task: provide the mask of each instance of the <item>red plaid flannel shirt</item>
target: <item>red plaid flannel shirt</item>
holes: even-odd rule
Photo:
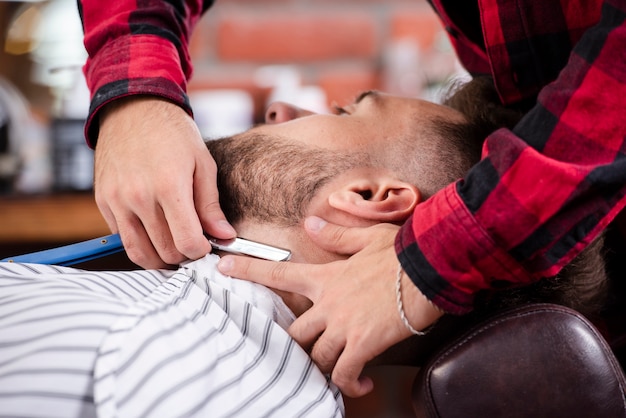
[[[464,313],[472,309],[474,297],[479,290],[491,288],[495,281],[524,284],[555,274],[574,257],[613,219],[626,203],[626,0],[571,0],[566,2],[543,0],[479,0],[484,42],[482,47],[471,42],[447,16],[440,0],[432,0],[447,29],[459,56],[471,73],[492,73],[502,100],[509,104],[531,100],[539,93],[536,104],[513,130],[499,130],[488,137],[483,147],[483,158],[464,179],[448,187],[418,207],[397,238],[396,248],[403,267],[422,292],[438,306],[451,313]]]
[[[84,31],[84,43],[89,56],[83,69],[91,95],[91,103],[85,130],[87,141],[94,148],[98,135],[98,112],[108,102],[127,96],[142,94],[159,96],[178,104],[192,116],[192,112],[186,92],[186,85],[192,73],[192,66],[188,50],[189,41],[193,28],[203,13],[213,4],[213,0],[172,0],[168,1],[154,0],[116,0],[112,1],[90,0],[79,0],[78,4]]]
[[[470,72],[492,74],[503,103],[512,104],[536,100],[536,104],[513,130],[499,130],[486,139],[482,159],[463,180],[449,186],[419,206],[397,236],[396,247],[402,266],[421,291],[443,310],[458,314],[470,311],[477,291],[490,288],[496,280],[522,285],[554,274],[579,253],[616,215],[626,204],[626,0],[519,0],[515,2],[500,0],[478,0],[485,45],[475,45],[447,15],[441,0],[430,1],[449,32],[459,58]],[[98,110],[108,102],[127,95],[148,94],[163,96],[191,112],[185,91],[192,70],[187,48],[192,26],[213,1],[118,1],[79,0],[85,32],[85,44],[90,56],[84,70],[93,97],[86,132],[89,144],[96,145]],[[479,22],[458,22],[461,26]]]

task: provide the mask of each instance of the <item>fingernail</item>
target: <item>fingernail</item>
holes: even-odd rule
[[[218,228],[222,230],[223,233],[229,234],[233,236],[236,236],[236,232],[234,228],[226,221],[225,220],[221,220],[218,224]]]
[[[316,216],[311,216],[305,219],[305,228],[313,232],[317,232],[324,228],[326,226],[327,222],[321,218],[320,218]]]
[[[233,267],[233,261],[231,257],[222,257],[219,261],[217,265],[219,271],[224,274],[227,274],[232,271]]]

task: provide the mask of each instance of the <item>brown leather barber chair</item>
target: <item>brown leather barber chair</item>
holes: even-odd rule
[[[614,353],[598,330],[584,317],[572,309],[550,304],[531,304],[489,316],[467,329],[438,351],[418,373],[413,385],[413,402],[416,416],[430,418],[511,417],[626,417],[625,376]]]

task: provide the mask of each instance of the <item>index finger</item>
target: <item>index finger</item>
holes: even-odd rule
[[[303,264],[288,262],[279,262],[256,259],[251,257],[227,255],[221,258],[218,264],[218,268],[221,273],[233,277],[258,283],[269,287],[288,292],[298,293],[311,299],[314,280],[310,279],[316,275],[317,266],[313,265]]]
[[[202,257],[211,251],[211,246],[207,239],[204,235],[202,226],[194,205],[193,196],[190,194],[181,193],[180,195],[170,197],[167,201],[160,202],[176,249],[186,257],[190,259],[197,259]]]
[[[217,187],[217,168],[215,162],[204,145],[203,145],[205,153],[201,154],[206,158],[199,158],[194,174],[193,193],[196,209],[201,223],[204,230],[215,238],[227,239],[236,237],[236,232],[227,220],[219,204],[219,193]]]

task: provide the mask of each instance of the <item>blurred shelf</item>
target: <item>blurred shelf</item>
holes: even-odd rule
[[[92,194],[53,194],[44,196],[22,196],[16,197],[8,196],[0,197],[0,244],[75,242],[109,234],[109,229],[98,209]]]

